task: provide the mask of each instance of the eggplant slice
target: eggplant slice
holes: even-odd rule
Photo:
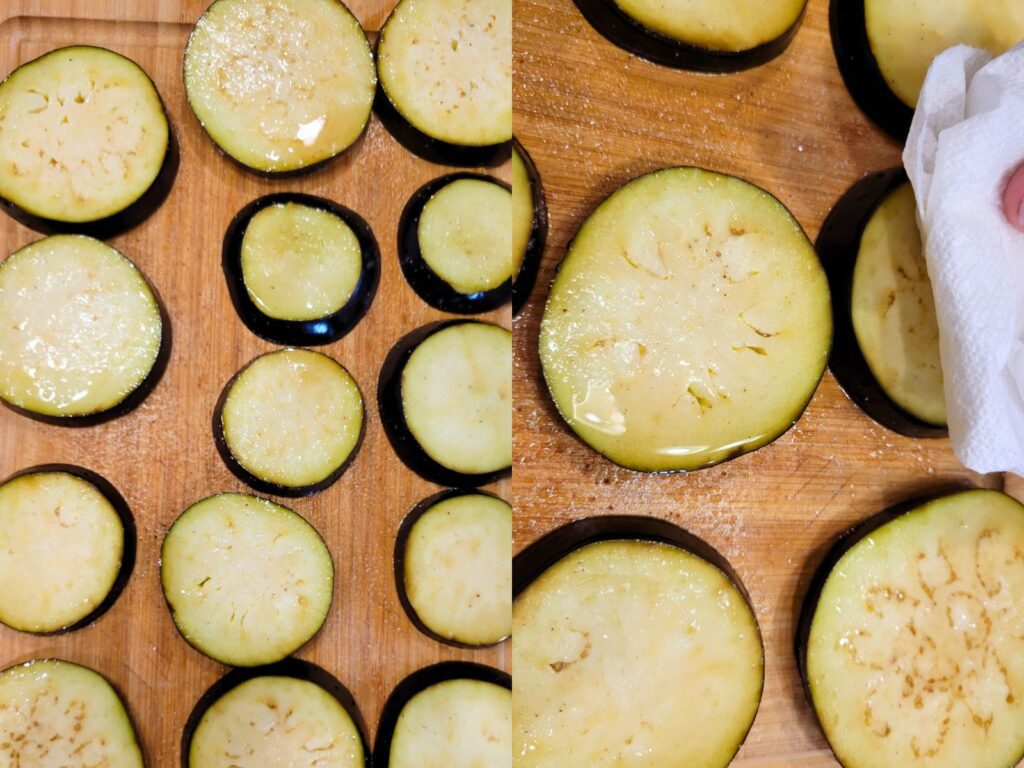
[[[476,174],[460,173],[445,176],[427,183],[415,193],[403,211],[399,226],[400,263],[404,276],[419,296],[434,308],[453,313],[470,314],[485,312],[502,305],[511,297],[512,281],[516,271],[511,232],[513,197],[509,186],[492,177]]]
[[[615,45],[652,62],[677,68],[720,73],[740,71],[766,63],[781,54],[788,46],[800,26],[807,0],[782,0],[766,4],[757,0],[588,0],[575,0],[577,6],[589,23],[603,36]]]
[[[368,223],[353,211],[323,198],[297,193],[278,193],[259,198],[240,210],[227,230],[222,254],[223,268],[234,307],[247,327],[260,337],[279,344],[301,346],[329,344],[343,337],[361,320],[372,304],[380,278],[379,248]]]
[[[820,568],[804,605],[798,640],[799,660],[809,699],[834,753],[845,768],[1007,768],[1024,757],[1024,616],[1018,608],[1024,598],[1024,506],[997,491],[971,490],[905,505],[867,521],[839,540]]]
[[[0,483],[0,565],[0,622],[14,629],[30,633],[49,634],[74,630],[92,623],[113,605],[131,575],[135,557],[135,525],[125,500],[107,480],[94,473],[76,466],[54,464],[25,469]]]
[[[419,629],[439,641],[462,647],[475,647],[496,644],[511,634],[512,509],[507,502],[486,493],[456,490],[437,493],[418,504],[402,523],[398,534],[395,553],[396,579],[400,599],[410,618]]]
[[[358,21],[340,0],[215,0],[196,24],[184,53],[184,80],[187,99],[202,127],[223,152],[246,168],[266,176],[311,171],[349,148],[364,132],[371,113],[377,85],[371,47]]]
[[[547,386],[562,417],[585,443],[617,464],[634,470],[663,472],[701,469],[746,454],[775,440],[796,422],[813,395],[827,362],[832,330],[828,283],[811,243],[787,209],[774,196],[742,180],[694,168],[673,168],[652,173],[626,184],[599,205],[578,231],[553,283],[541,324],[540,357]]]
[[[548,226],[548,217],[545,197],[539,173],[529,154],[518,140],[513,139],[512,152],[512,179],[513,213],[512,223],[514,280],[512,290],[513,314],[517,315],[526,304],[535,284],[545,246]]]
[[[115,52],[91,46],[74,46],[54,50],[15,69],[0,85],[0,200],[9,213],[22,224],[45,233],[74,232],[108,238],[138,224],[159,207],[170,190],[179,162],[162,101],[151,79],[135,62]]]
[[[221,493],[191,505],[171,526],[161,548],[160,571],[164,595],[177,628],[188,643],[204,654],[228,666],[249,667],[278,662],[298,650],[316,634],[326,620],[332,602],[334,570],[330,552],[317,531],[297,513],[270,501],[238,493]]]
[[[107,768],[143,768],[144,762],[133,725],[122,701],[108,681],[91,669],[64,660],[42,659],[10,667],[0,673],[0,761],[4,766],[103,766]]]
[[[478,487],[510,473],[512,457],[511,369],[512,363],[511,332],[498,326],[474,321],[449,321],[421,327],[402,338],[389,353],[382,368],[378,386],[379,406],[384,429],[395,451],[405,464],[429,481],[456,487]]]
[[[743,587],[724,558],[704,542],[669,523],[655,518],[613,516],[581,520],[553,532],[514,558],[515,583],[513,665],[516,674],[513,747],[517,768],[581,764],[595,768],[642,764],[650,768],[689,766],[725,768],[740,748],[758,710],[764,679],[764,653],[757,622]]]
[[[25,246],[0,264],[0,399],[24,414],[61,424],[87,424],[122,413],[138,404],[158,380],[170,349],[159,300],[144,277],[129,260],[109,245],[85,236],[54,235]]]

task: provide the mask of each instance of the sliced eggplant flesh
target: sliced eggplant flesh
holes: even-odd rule
[[[361,136],[369,120],[376,87],[376,77],[370,45],[357,20],[340,0],[215,0],[196,24],[184,54],[184,79],[187,98],[201,125],[215,142],[228,155],[249,169],[270,174],[293,172],[311,168],[345,151]]]
[[[54,235],[25,246],[0,264],[0,399],[28,413],[65,420],[106,412],[123,403],[154,375],[164,337],[160,305],[148,283],[131,262],[111,246],[84,236]]]
[[[230,468],[253,488],[282,495],[304,495],[322,490],[338,479],[356,452],[362,436],[364,421],[363,400],[358,386],[343,366],[328,356],[307,350],[287,349],[265,354],[255,359],[233,378],[224,391],[214,420],[218,444]]]
[[[175,623],[184,638],[199,651],[228,666],[249,667],[280,661],[301,648],[323,625],[331,605],[334,579],[333,563],[328,548],[316,530],[298,514],[271,501],[237,493],[221,493],[191,505],[171,526],[161,548],[160,574],[163,591]]]
[[[800,640],[801,665],[809,697],[831,747],[844,768],[1002,768],[1017,764],[1024,754],[1024,617],[1018,607],[1024,598],[1024,506],[997,491],[974,490],[951,494],[872,519],[842,539],[829,554],[805,603]]]
[[[829,285],[811,243],[787,209],[775,197],[745,181],[700,169],[674,168],[646,175],[617,190],[596,209],[577,232],[553,284],[541,324],[540,355],[546,382],[561,416],[585,443],[621,466],[644,471],[674,471],[699,469],[748,453],[776,439],[796,422],[814,393],[828,358],[832,330]]]
[[[19,67],[0,84],[0,197],[27,214],[47,221],[68,224],[85,224],[116,217],[141,200],[158,179],[170,152],[170,129],[160,97],[147,74],[131,60],[110,50],[88,46],[73,46],[52,51]]]
[[[123,703],[111,685],[99,674],[85,667],[62,660],[44,659],[13,666],[0,673],[0,763],[6,766],[101,766],[107,768],[143,768],[144,762],[133,726]]]
[[[513,140],[512,151],[512,193],[513,201],[512,224],[512,245],[514,277],[513,288],[513,313],[517,315],[527,301],[535,283],[545,244],[548,224],[546,202],[538,171],[527,151],[518,140]]]
[[[509,636],[511,629],[512,510],[508,503],[489,494],[455,491],[441,493],[418,505],[403,524],[396,549],[400,592],[416,623],[442,641],[465,646],[482,646],[496,643]]]

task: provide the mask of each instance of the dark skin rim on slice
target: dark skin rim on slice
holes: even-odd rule
[[[889,195],[908,180],[903,168],[894,168],[867,176],[848,190],[833,208],[823,225],[816,246],[827,275],[833,300],[834,343],[828,366],[842,389],[869,417],[882,426],[903,435],[916,438],[935,438],[948,436],[947,427],[927,423],[905,411],[890,398],[873,374],[857,341],[852,318],[853,277],[863,234],[874,213]]]
[[[548,214],[546,200],[540,175],[532,158],[520,142],[514,138],[513,145],[525,168],[529,179],[533,206],[533,217],[530,235],[521,267],[513,282],[512,292],[513,316],[518,315],[526,304],[534,287],[542,260],[548,231]]]
[[[109,503],[119,518],[123,531],[123,540],[121,561],[117,575],[106,596],[94,609],[81,619],[65,627],[50,631],[36,632],[10,627],[18,631],[39,636],[54,636],[74,631],[86,627],[101,618],[116,602],[129,580],[135,565],[137,542],[137,531],[133,515],[127,502],[113,484],[94,471],[70,464],[53,463],[29,467],[16,472],[0,482],[0,486],[23,476],[41,473],[63,473],[74,476],[91,484]]]
[[[434,194],[456,181],[470,179],[494,184],[511,192],[511,185],[488,175],[464,172],[449,174],[429,181],[416,191],[405,206],[400,218],[397,238],[400,264],[404,277],[420,298],[435,309],[456,314],[476,314],[489,311],[506,303],[512,295],[512,278],[508,279],[495,288],[470,294],[461,293],[434,272],[424,259],[419,242],[418,229],[423,210]]]
[[[231,299],[237,313],[249,330],[263,339],[286,346],[314,346],[330,344],[342,338],[356,326],[370,309],[380,281],[380,254],[378,245],[371,228],[363,218],[351,210],[330,200],[307,194],[286,192],[263,196],[243,207],[233,219],[226,232],[222,249],[222,267]],[[270,317],[262,312],[250,296],[244,281],[242,269],[242,243],[249,223],[256,214],[271,205],[294,203],[330,213],[342,220],[354,233],[360,246],[362,261],[360,276],[352,295],[343,307],[325,317],[312,320],[284,320]]]

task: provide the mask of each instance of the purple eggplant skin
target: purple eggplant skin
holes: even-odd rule
[[[830,29],[833,48],[840,72],[848,91],[864,114],[897,141],[904,142],[909,132],[914,110],[901,101],[889,87],[882,74],[872,51],[866,28],[864,0],[830,0]]]
[[[527,303],[535,285],[543,255],[547,237],[549,224],[546,200],[539,172],[530,155],[519,141],[514,138],[513,145],[524,165],[529,179],[533,206],[533,219],[531,231],[523,261],[513,283],[512,292],[513,316],[517,316]]]
[[[507,673],[484,665],[469,662],[455,661],[448,661],[435,664],[415,671],[402,680],[391,693],[385,703],[380,716],[374,747],[374,768],[389,768],[391,744],[398,718],[406,704],[417,694],[432,686],[446,681],[467,679],[491,683],[511,690],[512,684],[511,676]]]
[[[889,398],[873,375],[857,342],[852,319],[852,293],[854,269],[863,232],[874,212],[888,194],[908,180],[902,167],[868,175],[845,193],[827,217],[817,240],[816,247],[827,275],[833,299],[834,340],[829,367],[837,381],[850,398],[873,420],[892,431],[914,438],[929,438],[944,437],[949,433],[946,428],[926,423],[904,411]]]
[[[493,494],[481,490],[465,489],[449,489],[429,496],[417,504],[406,516],[401,523],[397,534],[393,560],[395,581],[400,603],[411,622],[423,634],[438,642],[459,648],[472,649],[496,646],[508,639],[505,638],[483,646],[466,644],[453,639],[440,636],[423,624],[408,598],[404,577],[405,555],[409,536],[415,523],[428,511],[436,505],[449,499],[470,495],[480,495],[501,498]]]
[[[385,359],[378,380],[378,405],[382,425],[392,447],[403,463],[421,477],[439,485],[463,489],[476,488],[510,475],[511,467],[483,474],[468,474],[455,471],[443,466],[427,455],[411,432],[406,421],[402,404],[401,375],[405,365],[415,348],[429,336],[445,328],[465,323],[480,323],[475,320],[450,320],[427,324],[403,336],[392,348]]]
[[[783,35],[771,41],[747,50],[735,52],[713,50],[675,40],[648,28],[626,14],[611,0],[573,0],[585,18],[596,31],[616,46],[650,62],[674,68],[706,73],[722,74],[739,72],[765,64],[782,54],[790,44],[802,22],[806,10]]]
[[[314,495],[330,487],[345,473],[359,454],[365,437],[368,414],[365,405],[365,398],[359,390],[364,403],[363,419],[359,436],[350,454],[342,464],[328,476],[319,482],[304,486],[288,486],[266,481],[254,475],[242,466],[232,452],[224,433],[222,416],[225,403],[232,387],[240,375],[257,359],[264,355],[259,355],[244,366],[226,384],[219,397],[213,413],[212,428],[215,444],[219,454],[229,470],[242,482],[258,492],[288,498],[299,498]],[[263,354],[273,354],[276,350]]]
[[[48,632],[29,633],[39,636],[53,636],[68,633],[85,627],[97,621],[114,605],[130,579],[135,564],[137,544],[137,530],[131,510],[127,502],[114,485],[101,475],[91,470],[74,465],[58,463],[51,463],[22,469],[5,478],[0,486],[22,476],[47,472],[60,472],[75,476],[93,485],[106,499],[114,509],[123,527],[123,549],[119,572],[105,598],[94,610],[80,620],[66,627]]]
[[[297,347],[325,345],[341,339],[355,327],[370,309],[380,281],[380,254],[378,244],[370,227],[364,219],[353,211],[330,200],[302,193],[276,193],[259,198],[242,208],[229,225],[225,235],[222,251],[222,267],[231,299],[237,313],[247,328],[259,337],[279,345]],[[337,311],[325,317],[306,321],[281,320],[265,315],[253,301],[245,285],[242,270],[242,242],[249,223],[258,212],[271,205],[295,203],[326,211],[336,216],[346,223],[356,235],[362,255],[362,267],[359,281],[349,301]]]
[[[202,718],[210,707],[235,687],[254,678],[269,676],[288,677],[312,683],[324,689],[340,703],[354,723],[359,734],[364,754],[364,768],[371,768],[372,763],[365,722],[353,695],[344,685],[324,669],[312,663],[296,658],[289,658],[273,664],[258,667],[233,669],[213,684],[201,697],[190,714],[183,730],[181,745],[181,768],[191,768],[189,760],[192,737]]]
[[[506,303],[512,295],[512,282],[511,277],[496,288],[471,294],[460,293],[435,273],[424,260],[420,247],[418,231],[422,211],[433,195],[451,183],[463,179],[474,179],[494,184],[510,191],[510,185],[493,177],[474,173],[453,173],[428,182],[416,191],[404,208],[400,219],[397,238],[400,264],[404,277],[416,293],[433,308],[455,314],[475,314],[490,311]]]

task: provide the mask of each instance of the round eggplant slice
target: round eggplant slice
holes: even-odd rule
[[[243,208],[228,227],[223,250],[223,267],[234,306],[247,327],[262,338],[281,344],[300,346],[329,344],[343,337],[363,318],[372,303],[379,282],[380,262],[378,245],[368,224],[354,212],[330,201],[305,194],[281,193],[262,197]]]
[[[509,636],[511,629],[512,509],[506,502],[488,494],[463,491],[446,491],[424,500],[406,517],[399,531],[395,552],[396,577],[400,598],[410,617],[420,630],[442,642],[465,647],[474,647],[495,644]]]
[[[512,333],[501,327],[473,321],[451,321],[422,327],[400,340],[390,352],[381,371],[378,395],[383,426],[397,454],[412,469],[431,482],[456,487],[478,487],[510,472],[512,455],[511,406]]]
[[[512,290],[513,313],[518,314],[526,303],[533,289],[542,258],[547,235],[548,219],[545,197],[538,171],[526,150],[517,140],[513,140],[512,157],[512,193],[513,201],[512,224],[512,244],[514,279]]]
[[[0,484],[0,585],[0,622],[19,631],[47,634],[77,629],[92,622],[113,605],[131,574],[135,551],[135,527],[126,502],[109,482],[86,469],[65,465],[48,465],[24,470]]]
[[[383,94],[380,115],[406,147],[426,158],[457,165],[485,165],[508,156],[504,148],[512,137],[512,5],[510,0],[400,0],[382,27],[377,44],[377,68]]]
[[[121,699],[107,680],[91,669],[64,660],[47,659],[33,661],[8,668],[0,674],[0,758],[6,766],[102,766],[112,768],[143,768],[144,761],[132,723]]]
[[[705,72],[736,72],[766,63],[781,54],[788,46],[800,25],[807,0],[781,0],[768,4],[755,0],[583,0],[575,0],[577,7],[596,30],[614,44],[636,55],[662,65]]]
[[[203,696],[190,717],[183,736],[182,768],[235,768],[241,765],[288,766],[292,768],[369,768],[370,762],[360,715],[351,694],[336,680],[320,668],[306,662],[290,659],[281,663],[252,670],[234,670],[219,681]]]
[[[510,188],[495,178],[473,174],[454,174],[430,181],[418,190],[404,209],[399,226],[400,263],[406,279],[421,298],[435,308],[452,313],[470,314],[488,311],[502,305],[510,299],[516,267],[513,256],[511,228],[513,202]]]
[[[203,128],[222,151],[246,168],[267,175],[308,171],[345,151],[362,135],[371,114],[377,79],[369,43],[357,20],[340,0],[215,0],[197,23],[189,39],[184,58],[184,80],[187,100]]]
[[[700,469],[746,454],[775,440],[797,421],[814,393],[827,361],[831,337],[831,313],[828,283],[811,243],[787,209],[775,197],[743,180],[693,168],[675,168],[648,174],[618,189],[595,210],[578,231],[554,281],[542,320],[539,349],[545,380],[560,414],[584,442],[619,465],[641,471],[680,471]]]
[[[112,247],[85,236],[54,235],[25,246],[0,264],[0,399],[24,413],[62,424],[88,423],[119,414],[137,405],[155,383],[166,360],[164,325],[160,305],[150,285],[130,261]]]
[[[121,55],[105,49],[88,46],[75,46],[54,50],[15,69],[0,85],[0,196],[10,214],[29,227],[46,233],[73,231],[106,238],[137,225],[158,207],[169,191],[178,163],[165,110],[153,82],[137,64]]]
[[[332,601],[334,572],[330,551],[316,530],[294,511],[270,501],[238,493],[225,493],[206,498],[188,508],[173,524],[162,544],[160,567],[162,587],[175,624],[186,641],[202,653],[228,666],[249,667],[280,661],[299,649],[315,635],[326,619]]]
[[[818,241],[818,249],[829,276],[834,302],[835,344],[829,366],[841,386],[868,415],[890,429],[914,437],[937,437],[946,435],[946,414],[935,305],[916,218],[916,208],[913,191],[902,168],[866,177],[847,192],[827,218]]]
[[[306,350],[287,349],[265,354],[255,359],[234,377],[224,390],[214,416],[215,438],[224,461],[241,480],[259,491],[284,496],[308,495],[325,489],[340,477],[358,450],[364,427],[363,401],[358,385],[341,365],[326,355]]]
[[[678,767],[726,768],[741,746],[758,710],[764,679],[764,653],[756,620],[743,589],[722,557],[705,543],[668,523],[651,518],[613,517],[579,521],[554,532],[515,557],[516,596],[513,612],[513,666],[516,672],[513,751],[521,768],[557,765]]]
[[[902,507],[868,521],[842,538],[827,557],[805,602],[798,644],[801,667],[810,701],[834,753],[845,768],[1003,768],[1016,764],[1024,755],[1024,616],[1018,608],[1024,596],[1024,506],[997,491],[972,490]]]

